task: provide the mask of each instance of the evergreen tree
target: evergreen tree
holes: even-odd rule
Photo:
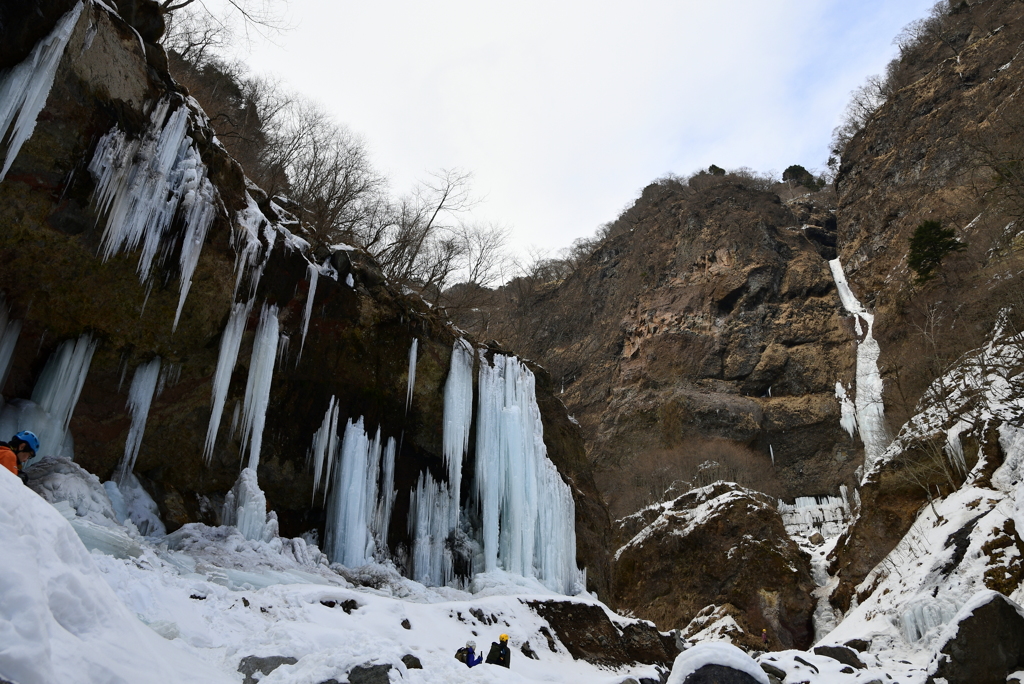
[[[908,265],[916,274],[915,282],[919,284],[924,283],[934,277],[934,271],[940,266],[943,259],[950,253],[954,251],[962,251],[967,245],[956,238],[954,228],[942,228],[941,223],[933,220],[928,220],[921,223],[915,230],[910,240],[910,250],[908,256]]]

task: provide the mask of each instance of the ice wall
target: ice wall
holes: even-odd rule
[[[528,577],[535,577],[552,590],[567,594],[575,593],[579,583],[579,572],[575,565],[576,542],[574,521],[575,515],[571,493],[546,455],[541,418],[535,395],[535,377],[518,358],[495,354],[490,362],[482,351],[480,361],[475,490],[482,520],[483,571],[489,572],[499,568]]]
[[[460,337],[454,344],[451,357],[449,374],[445,385],[443,415],[444,424],[443,433],[443,453],[448,475],[449,490],[452,501],[449,507],[450,516],[448,526],[451,531],[458,527],[463,462],[468,451],[473,411],[473,372],[474,358],[472,346]]]
[[[861,304],[851,290],[839,259],[828,262],[843,306],[855,319],[857,334],[864,334],[857,347],[856,379],[854,404],[857,424],[865,450],[864,473],[869,472],[873,463],[882,455],[889,441],[884,422],[883,383],[878,367],[880,348],[872,333],[874,317]],[[844,414],[844,428],[848,428],[849,420]]]
[[[794,504],[788,504],[779,500],[777,507],[789,536],[809,537],[816,532],[827,538],[838,536],[845,530],[851,516],[849,504],[845,496],[809,496],[811,497],[796,497]]]
[[[31,402],[53,420],[41,420],[35,425],[25,425],[19,429],[30,429],[36,432],[41,444],[38,456],[42,457],[60,455],[68,433],[68,427],[87,375],[97,344],[88,333],[75,341],[69,340],[61,344],[47,362],[33,390]]]
[[[421,472],[415,489],[411,492],[408,528],[413,541],[411,578],[427,586],[445,586],[451,584],[454,577],[454,564],[451,550],[446,542],[452,530],[450,526],[452,498],[447,485],[435,481],[429,472]],[[455,511],[456,520],[459,514]]]
[[[106,215],[106,224],[101,238],[100,253],[104,261],[119,253],[141,249],[137,271],[142,282],[148,282],[155,261],[166,256],[176,236],[169,235],[176,216],[183,226],[182,243],[179,259],[180,273],[179,302],[172,328],[176,328],[208,230],[220,207],[217,192],[208,179],[205,165],[187,132],[190,121],[190,110],[184,105],[174,106],[168,97],[153,105],[149,127],[143,137],[131,139],[116,126],[100,139],[88,168],[96,183],[94,198],[100,216]]]
[[[37,43],[25,60],[0,76],[0,149],[6,145],[6,154],[0,172],[0,183],[4,179],[24,143],[31,137],[39,114],[44,107],[53,83],[57,68],[84,6],[82,2],[77,2],[57,23],[51,33]]]
[[[363,428],[363,418],[354,422],[350,421],[346,427],[341,449],[340,462],[336,469],[327,515],[328,522],[325,533],[325,551],[332,562],[338,562],[349,567],[360,566],[372,561],[377,547],[370,526],[376,510],[377,486],[381,452],[381,435],[379,427],[373,439],[369,437]]]
[[[136,369],[130,389],[127,404],[132,419],[126,442],[124,455],[118,467],[118,483],[128,483],[128,477],[132,472],[138,455],[152,401],[156,392],[157,383],[160,376],[161,358],[156,356],[153,360],[139,365]]]

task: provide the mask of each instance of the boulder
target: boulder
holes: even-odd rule
[[[771,648],[808,648],[813,638],[812,616],[814,608],[809,560],[787,534],[773,499],[733,483],[717,482],[623,520],[612,572],[612,591],[615,608],[648,617],[662,630],[685,628],[700,615],[712,621],[727,620],[734,628],[734,641],[751,650],[763,650],[762,629],[767,629]]]
[[[949,684],[1005,684],[1008,675],[1024,668],[1024,608],[995,591],[985,590],[976,594],[958,613],[943,634],[943,640],[929,669],[931,676],[929,683],[943,678]]]
[[[277,656],[271,656],[261,657],[253,655],[242,658],[236,670],[244,675],[243,684],[256,684],[261,679],[272,672],[280,666],[285,664],[290,665],[297,663],[297,659],[293,657]],[[253,676],[257,673],[261,673],[259,677]]]
[[[829,657],[851,667],[858,669],[866,669],[866,665],[861,660],[853,649],[845,646],[828,645],[814,646],[813,652],[818,655]]]
[[[735,646],[720,642],[708,642],[696,646],[681,653],[675,660],[666,684],[769,684],[768,676],[752,658]]]

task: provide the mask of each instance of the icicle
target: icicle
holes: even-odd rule
[[[8,308],[4,296],[0,293],[0,393],[3,390],[13,361],[13,355],[16,344],[19,337],[22,325],[21,321],[10,320]]]
[[[238,352],[251,305],[236,303],[233,308],[222,335],[217,365],[212,384],[212,410],[203,452],[204,463],[208,465],[211,459],[232,374],[237,361]]]
[[[182,105],[171,111],[171,100],[165,97],[154,108],[150,118],[150,127],[142,138],[131,141],[116,127],[101,138],[88,168],[96,182],[95,199],[99,215],[106,214],[107,219],[100,245],[100,253],[104,261],[123,251],[132,251],[141,246],[141,253],[137,270],[142,283],[149,280],[154,261],[160,252],[169,249],[167,234],[176,215],[180,216],[184,229],[179,260],[180,268],[179,301],[172,329],[176,329],[207,234],[219,208],[216,190],[207,177],[207,171],[187,132],[191,111]]]
[[[444,544],[449,535],[449,527],[451,498],[447,488],[443,483],[435,482],[430,473],[420,473],[416,489],[411,492],[408,525],[413,540],[412,555],[412,579],[428,586],[444,586],[450,583],[454,576],[454,566],[451,550]]]
[[[127,477],[133,470],[140,448],[149,412],[160,374],[161,362],[160,357],[156,357],[152,361],[139,365],[136,369],[129,392],[127,407],[132,415],[132,419],[125,447],[125,451],[118,470],[118,483],[127,483]]]
[[[770,443],[769,447],[772,466],[775,467],[775,460],[773,447]]]
[[[321,427],[315,432],[310,454],[312,458],[314,478],[313,494],[314,500],[322,480],[325,486],[325,495],[338,446],[337,437],[337,423],[339,415],[339,406],[336,401],[336,397],[332,396]]]
[[[410,347],[407,392],[406,405],[405,409],[407,414],[411,404],[415,382],[416,367],[418,344],[418,338],[414,338]]]
[[[69,424],[87,375],[97,344],[89,334],[84,334],[76,341],[65,341],[50,358],[43,370],[33,390],[32,401],[53,418],[50,428],[38,435],[41,445],[39,456],[58,455],[65,440]]]
[[[290,337],[286,335],[279,335],[278,346],[276,357],[276,363],[278,367],[285,365],[288,355],[290,347]]]
[[[236,280],[233,296],[237,296],[243,277],[248,276],[250,288],[249,298],[254,295],[273,244],[276,234],[267,219],[251,196],[246,193],[247,207],[236,213],[233,237],[233,244],[236,254],[235,268]],[[260,261],[260,253],[263,246],[260,240],[261,231],[270,238],[265,257],[257,270],[257,265]]]
[[[278,308],[273,305],[265,305],[262,311],[253,344],[242,414],[242,444],[250,443],[248,468],[256,470],[259,462],[263,431],[270,394],[270,390],[279,338]]]
[[[828,262],[844,309],[854,316],[858,326],[862,320],[866,325],[863,339],[858,343],[855,393],[856,420],[865,449],[864,474],[870,472],[872,465],[889,444],[884,422],[883,385],[878,363],[880,348],[873,336],[873,315],[864,308],[854,295],[847,281],[839,259]]]
[[[39,114],[44,107],[52,86],[58,66],[84,6],[82,2],[77,2],[75,6],[60,18],[52,31],[35,45],[26,59],[0,76],[0,143],[7,141],[7,150],[3,166],[0,170],[0,183],[4,179],[23,145],[32,135]]]
[[[377,542],[379,560],[383,560],[386,555],[390,523],[392,511],[397,492],[394,488],[394,475],[397,446],[394,438],[389,438],[384,449],[380,493],[378,504],[374,516],[372,530],[374,538]]]
[[[340,464],[336,468],[328,510],[325,534],[325,551],[331,560],[349,567],[359,567],[371,560],[376,549],[369,525],[376,503],[374,498],[381,454],[380,429],[372,441],[363,429],[363,418],[355,422],[350,421],[346,428],[341,449]]]
[[[302,337],[297,362],[301,357],[305,342],[312,311],[317,285],[319,273],[318,267],[312,263],[307,264],[307,274],[309,281],[309,288],[304,309],[302,328]]]
[[[581,576],[575,565],[575,514],[571,492],[547,457],[539,408],[536,401],[534,375],[516,358],[495,354],[492,366],[481,351],[480,362],[476,467],[476,493],[482,516],[484,572],[500,567],[512,573],[536,577],[550,589],[564,593],[575,593]]]

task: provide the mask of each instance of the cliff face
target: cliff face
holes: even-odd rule
[[[744,483],[783,496],[830,492],[851,481],[859,446],[839,428],[840,405],[836,398],[836,381],[848,386],[853,376],[854,334],[843,314],[826,260],[834,257],[834,227],[830,211],[807,200],[783,204],[774,193],[748,189],[739,178],[696,177],[688,187],[671,180],[651,185],[612,229],[620,233],[607,239],[568,279],[501,313],[531,330],[523,351],[562,377],[564,401],[584,429],[591,459],[601,468],[599,483],[616,517],[658,498],[674,479],[686,479],[703,460],[718,460],[727,471],[746,471],[752,480]]]
[[[340,432],[348,420],[363,418],[365,427],[399,443],[395,476],[396,499],[389,542],[394,548],[411,543],[406,524],[411,492],[423,472],[441,482],[448,478],[442,450],[444,390],[457,331],[425,302],[386,283],[370,257],[356,250],[314,255],[297,235],[301,226],[273,200],[247,183],[242,169],[222,150],[199,107],[167,74],[161,48],[143,40],[151,19],[144,3],[127,3],[138,12],[117,14],[98,4],[85,3],[74,25],[35,127],[0,184],[0,287],[12,318],[23,322],[3,396],[28,399],[46,362],[61,343],[88,334],[97,345],[70,424],[77,463],[108,480],[124,454],[132,421],[126,403],[134,371],[158,356],[163,372],[148,417],[135,469],[171,530],[191,521],[218,524],[221,504],[249,453],[236,425],[254,363],[261,311],[276,306],[280,340],[273,365],[258,473],[270,509],[276,510],[284,536],[324,528],[324,496],[314,495],[309,453],[333,396]],[[150,251],[145,239],[114,250],[105,232],[112,209],[99,200],[105,179],[90,165],[103,150],[132,149],[109,173],[135,166],[160,145],[179,112],[186,116],[185,135],[174,172],[185,189],[147,268],[139,261]],[[547,451],[575,496],[580,567],[587,567],[592,589],[605,590],[608,519],[582,453],[582,440],[541,373],[537,385]],[[229,319],[248,301],[236,363],[227,383],[225,407],[208,464],[203,461],[214,383]],[[418,348],[411,402],[407,402],[410,350],[416,339]],[[146,172],[124,182],[135,190],[158,176],[152,163]],[[204,233],[196,229],[203,208],[213,212]],[[470,474],[476,457],[472,439],[465,467]],[[469,475],[462,484],[464,502],[474,486]],[[139,16],[139,28],[126,23],[123,16]],[[203,206],[195,197],[213,197]],[[136,203],[124,212],[142,211]]]

